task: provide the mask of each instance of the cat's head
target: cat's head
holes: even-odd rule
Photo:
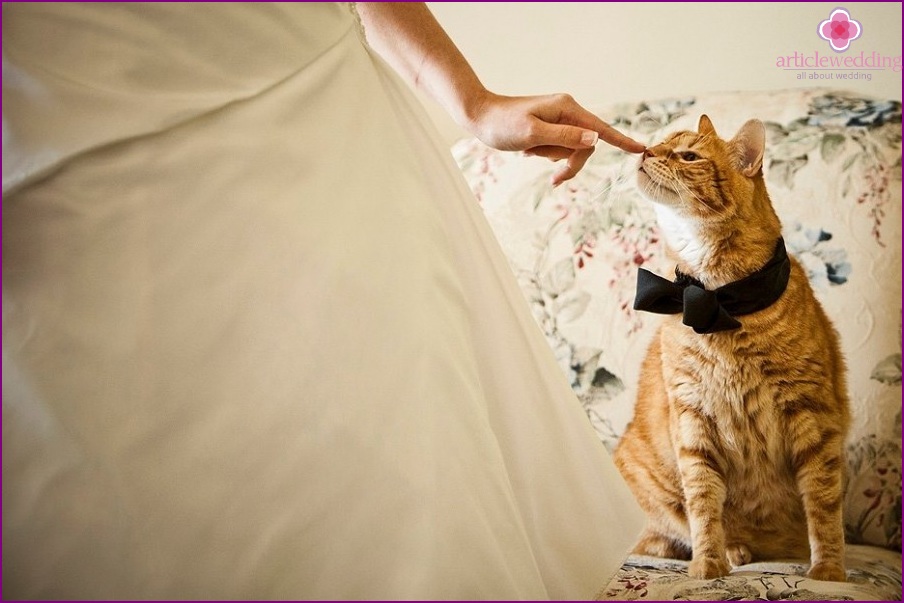
[[[661,143],[647,149],[642,156],[638,172],[638,182],[642,193],[653,202],[667,206],[682,215],[704,221],[725,219],[731,216],[749,199],[753,197],[758,184],[762,187],[762,165],[765,146],[765,128],[760,120],[751,120],[744,124],[733,138],[727,141],[720,138],[709,118],[705,114],[699,119],[698,132],[686,131],[676,132]]]
[[[674,133],[663,142],[645,150],[639,165],[638,181],[641,192],[654,203],[659,224],[670,252],[678,261],[682,271],[715,286],[729,282],[757,268],[771,256],[781,232],[781,225],[766,191],[762,170],[765,145],[765,128],[759,120],[747,121],[730,140],[721,140],[708,116],[702,115],[696,132],[682,131]]]

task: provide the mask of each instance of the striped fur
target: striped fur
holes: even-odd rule
[[[783,296],[769,308],[740,318],[742,328],[701,336],[682,324],[680,315],[666,316],[651,344],[641,370],[635,414],[615,453],[616,463],[648,516],[648,524],[634,552],[690,560],[690,576],[709,579],[727,574],[730,568],[755,560],[810,556],[809,577],[825,580],[844,580],[842,506],[843,446],[849,422],[844,365],[836,333],[812,291],[801,265],[792,258],[791,280]],[[713,289],[751,274],[769,261],[781,229],[761,176],[765,129],[758,120],[747,122],[730,142],[719,139],[708,117],[702,116],[696,132],[679,132],[645,153],[637,175],[641,189],[655,204],[667,245],[680,270]]]

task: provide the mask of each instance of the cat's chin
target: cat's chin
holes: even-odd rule
[[[649,175],[644,171],[642,165],[637,172],[637,181],[638,187],[643,196],[652,201],[656,201],[652,197],[651,192],[660,187],[659,185],[655,183]]]
[[[654,181],[642,168],[638,170],[637,179],[638,187],[643,197],[653,203],[669,206],[675,205],[679,200],[674,192]]]

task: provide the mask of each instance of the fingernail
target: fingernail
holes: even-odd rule
[[[588,146],[594,146],[598,140],[599,136],[597,132],[593,131],[583,131],[581,137],[581,143]]]

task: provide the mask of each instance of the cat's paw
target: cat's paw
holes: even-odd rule
[[[646,555],[672,559],[691,560],[691,549],[676,539],[661,534],[648,529],[644,533],[632,551],[633,554]]]
[[[730,545],[726,547],[727,557],[731,566],[738,567],[750,563],[752,559],[752,555],[748,547],[743,544],[738,544],[736,545]]]
[[[717,557],[695,557],[690,563],[688,569],[689,577],[696,579],[711,579],[725,576],[729,574],[731,568],[725,556]]]
[[[818,562],[812,565],[806,575],[812,579],[826,581],[846,582],[846,573],[843,565],[839,562],[833,562],[825,561],[823,562]]]

